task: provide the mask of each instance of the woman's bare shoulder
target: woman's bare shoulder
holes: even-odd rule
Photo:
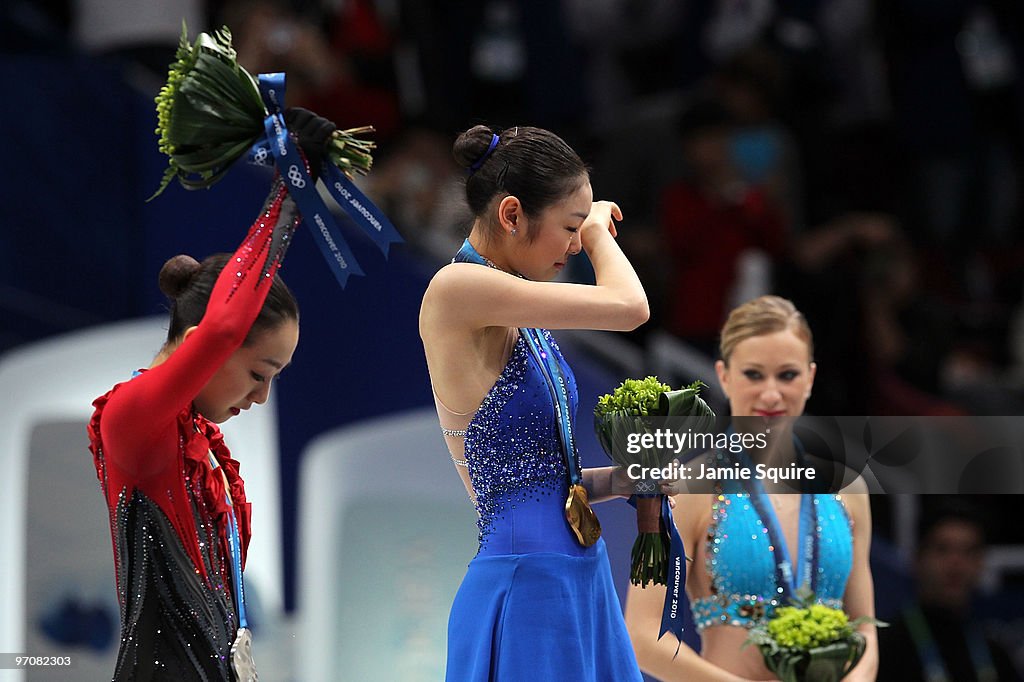
[[[714,495],[703,493],[690,493],[684,492],[672,496],[676,506],[673,511],[673,516],[677,527],[684,536],[702,535],[710,519]]]

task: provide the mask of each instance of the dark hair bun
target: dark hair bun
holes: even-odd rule
[[[477,125],[462,133],[456,140],[453,146],[453,156],[459,166],[468,169],[480,160],[487,151],[491,143],[494,132],[486,125]]]
[[[160,270],[158,282],[160,289],[165,295],[172,299],[176,299],[184,293],[193,277],[199,269],[200,263],[188,255],[180,254],[167,260]]]

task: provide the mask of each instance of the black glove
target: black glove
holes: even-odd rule
[[[314,181],[318,179],[322,168],[327,149],[327,144],[337,127],[334,123],[304,108],[298,107],[293,107],[285,110],[284,117],[289,130],[295,134],[299,145],[308,161],[310,174]]]

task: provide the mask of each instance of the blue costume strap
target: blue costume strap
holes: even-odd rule
[[[226,498],[230,511],[228,515],[229,523],[228,541],[232,567],[232,580],[234,587],[236,608],[238,612],[240,629],[248,627],[245,609],[245,603],[243,577],[243,573],[241,565],[241,544],[237,526],[234,507],[230,496],[230,492],[226,490]],[[211,452],[210,457],[211,466],[215,469],[219,468],[219,464]]]
[[[480,255],[472,245],[467,238],[464,241],[458,252],[452,260],[452,262],[466,262],[489,266],[491,265],[484,257]]]
[[[778,599],[782,602],[793,602],[799,587],[809,588],[816,595],[820,549],[817,512],[813,494],[801,494],[799,529],[800,540],[797,551],[795,572],[788,553],[785,538],[777,517],[760,480],[753,476],[742,481],[742,486],[750,494],[750,499],[765,527],[772,549],[776,571],[776,584],[779,590]],[[733,454],[742,466],[752,471],[754,467],[748,455],[743,449]],[[802,460],[802,448],[795,439],[798,454]],[[726,432],[735,433],[731,425]]]
[[[282,115],[285,90],[285,73],[270,73],[258,75],[259,90],[268,114],[264,121],[266,136],[253,145],[248,154],[250,162],[267,165],[272,156],[277,167],[325,259],[343,289],[350,276],[364,274],[336,224],[332,215],[316,190],[316,182],[310,175],[289,135]],[[355,203],[348,201],[341,204],[368,233],[386,254],[389,242],[401,240],[394,228],[378,209],[360,193],[356,201],[363,210],[354,210]],[[330,178],[329,168],[337,171],[332,164],[325,163]]]

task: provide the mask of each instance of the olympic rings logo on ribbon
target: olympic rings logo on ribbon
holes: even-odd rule
[[[288,178],[293,186],[300,189],[306,187],[306,181],[297,166],[293,164],[288,168]]]

